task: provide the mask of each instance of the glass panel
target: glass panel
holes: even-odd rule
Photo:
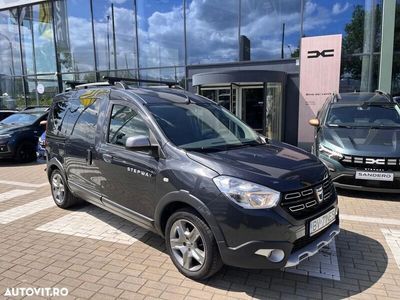
[[[141,79],[154,80],[171,81],[178,82],[183,88],[185,85],[184,81],[185,73],[185,69],[183,68],[157,68],[155,69],[151,69],[139,70]]]
[[[130,108],[125,106],[119,105],[114,105],[113,107],[109,129],[108,142],[117,145],[121,146],[125,146],[127,138],[130,137],[144,136],[150,138],[149,130],[145,123],[143,119],[137,112]]]
[[[380,55],[363,55],[361,56],[346,56],[342,58],[341,66],[341,70],[340,89],[339,87],[340,92],[348,92],[361,91],[363,92],[376,90],[378,85],[379,69],[379,63]],[[372,58],[372,61],[369,60]]]
[[[90,8],[90,0],[75,0],[69,1],[63,0],[59,0],[54,2],[54,6],[56,30],[57,51],[62,72],[72,72],[89,71],[94,70],[94,56]],[[97,4],[95,0],[93,4]]]
[[[300,36],[301,12],[301,0],[241,0],[241,35],[248,39],[250,44],[250,51],[248,59],[242,60],[254,60],[287,58],[294,57],[298,52]],[[284,32],[284,38],[281,37]]]
[[[95,32],[96,50],[98,70],[129,69],[137,68],[136,61],[135,19],[134,8],[133,0],[121,1],[97,0],[93,2],[93,8]]]
[[[381,21],[382,15],[382,0],[356,0],[352,1],[344,0],[336,0],[318,1],[306,0],[305,7],[304,23],[303,27],[305,36],[313,36],[343,33],[343,54],[364,53],[368,53],[380,50]]]
[[[242,88],[242,119],[251,127],[258,132],[262,133],[263,129],[263,121],[264,93],[263,88]]]
[[[282,122],[282,83],[267,83],[267,89],[266,110],[266,118],[265,125],[266,123],[265,133],[268,138],[276,140],[282,140],[282,130],[281,126]]]
[[[13,77],[0,75],[0,110],[5,108],[9,109],[13,109],[17,107],[25,107],[25,101],[23,89],[23,82],[22,77]]]
[[[17,9],[10,10],[0,11],[0,74],[13,75],[21,75],[21,64],[20,55],[19,38],[17,16]]]
[[[400,52],[396,52],[398,53],[394,53],[393,63],[392,82],[392,95],[395,96],[400,96]]]
[[[400,51],[400,0],[396,0],[396,11],[395,24],[395,28],[394,45],[394,50],[396,51]]]
[[[58,92],[58,84],[57,79],[53,74],[48,76],[26,77],[28,90],[27,91],[27,106],[47,106],[51,104],[53,98]]]
[[[238,12],[239,5],[238,0],[213,1],[211,0],[187,0],[187,33],[188,63],[190,64],[232,62],[238,60]]]
[[[180,66],[184,65],[184,37],[183,0],[155,0],[151,1],[145,0],[137,0],[137,14],[138,24],[139,46],[139,63],[140,67]]]
[[[234,113],[236,113],[236,89],[232,89],[233,95],[233,105],[232,109],[230,108],[231,104],[230,100],[231,96],[230,88],[224,88],[220,89],[202,89],[201,91],[201,95],[212,100],[217,103]]]
[[[36,5],[24,7],[21,10],[21,31],[25,73],[26,74],[48,73],[55,72],[56,70],[55,50],[54,45],[52,19],[51,4],[48,2],[44,2]]]

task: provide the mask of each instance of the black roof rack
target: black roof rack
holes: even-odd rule
[[[72,88],[73,89],[75,89],[76,86],[86,84],[89,82],[78,81],[74,81],[68,80],[64,82],[66,83],[65,84]]]
[[[174,86],[179,86],[179,83],[171,81],[163,81],[153,80],[141,79],[131,78],[117,77],[103,76],[103,79],[107,80],[111,85],[113,85],[117,82],[133,82],[142,83],[140,82],[147,83],[151,83],[167,85],[170,88]]]

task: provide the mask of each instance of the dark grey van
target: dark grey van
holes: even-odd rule
[[[316,253],[339,233],[337,196],[326,167],[314,156],[292,146],[269,140],[261,136],[225,109],[210,100],[173,87],[133,88],[116,79],[108,78],[110,83],[78,86],[55,97],[48,119],[47,140],[48,176],[55,202],[59,207],[66,208],[83,199],[165,237],[167,251],[179,271],[193,279],[207,278],[217,272],[223,264],[247,268],[282,268],[296,265],[302,260]]]

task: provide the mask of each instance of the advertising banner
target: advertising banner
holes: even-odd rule
[[[314,128],[308,124],[309,119],[314,118],[327,98],[334,93],[339,93],[341,55],[342,35],[335,35],[308,37],[302,38],[301,43],[300,66],[299,120],[298,127],[298,145],[302,148],[310,150],[314,137]]]
[[[14,7],[19,6],[36,3],[46,1],[44,0],[0,0],[0,9],[2,9]]]

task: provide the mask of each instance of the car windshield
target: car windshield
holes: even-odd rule
[[[387,128],[400,127],[400,109],[398,105],[392,104],[367,104],[361,105],[346,105],[334,104],[330,109],[326,121],[327,126],[332,127],[369,127],[373,128],[377,127],[382,128]]]
[[[31,124],[35,122],[42,114],[38,113],[16,113],[4,119],[0,122],[2,124]]]
[[[171,142],[183,149],[197,151],[221,151],[236,147],[255,146],[264,143],[257,133],[225,109],[219,106],[211,104],[158,104],[150,105],[149,109],[155,118],[160,127]]]

